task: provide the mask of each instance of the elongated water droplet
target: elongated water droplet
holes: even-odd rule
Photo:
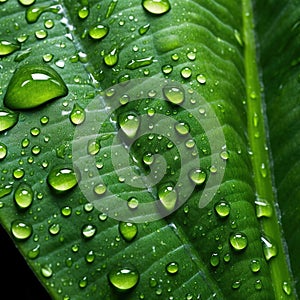
[[[89,32],[90,37],[97,40],[102,39],[107,35],[109,30],[108,27],[104,26],[105,25],[98,24],[90,29]]]
[[[164,95],[167,100],[174,104],[179,104],[183,103],[183,102],[185,98],[184,91],[179,87],[173,87],[167,86],[163,88],[163,93]]]
[[[215,206],[215,210],[219,217],[223,218],[227,217],[230,213],[230,204],[225,200],[220,200]]]
[[[76,175],[74,171],[71,167],[63,167],[57,166],[52,169],[49,174],[47,178],[47,181],[50,186],[56,191],[60,192],[64,192],[69,190],[76,186],[77,182]]]
[[[174,209],[178,198],[177,192],[174,188],[173,184],[171,183],[166,183],[159,187],[158,194],[159,199],[165,209],[170,211]]]
[[[140,35],[144,35],[149,30],[150,26],[150,24],[147,24],[143,25],[143,26],[139,28],[139,33]]]
[[[24,222],[20,220],[15,220],[14,222],[13,220],[11,227],[11,231],[14,237],[19,240],[23,240],[28,239],[31,235],[33,230],[31,224]]]
[[[7,146],[4,144],[0,142],[0,160],[4,159],[6,157],[7,153]]]
[[[41,7],[33,6],[35,7],[31,7],[26,10],[26,14],[25,17],[27,22],[30,23],[35,23],[41,15],[42,13],[47,12],[58,13],[59,10],[58,7],[54,6],[39,6]]]
[[[12,191],[12,185],[6,185],[4,186],[0,186],[0,199],[7,195],[9,195]]]
[[[11,128],[18,123],[18,114],[11,111],[5,108],[0,108],[0,132],[7,130]]]
[[[88,154],[93,155],[97,155],[95,154],[99,153],[100,149],[100,145],[98,141],[96,141],[92,140],[88,142],[88,144],[87,148]]]
[[[230,236],[229,240],[231,245],[236,251],[240,251],[246,248],[248,244],[248,240],[246,235],[244,233],[240,232],[236,233],[232,233]]]
[[[117,4],[118,0],[112,0],[109,5],[107,9],[105,17],[106,19],[110,17],[113,13]]]
[[[121,129],[125,134],[128,138],[134,138],[136,135],[140,126],[140,119],[138,115],[134,112],[130,112],[128,113],[124,113],[119,116],[118,121],[119,125]]]
[[[143,0],[142,3],[143,8],[147,11],[153,14],[158,15],[164,14],[170,10],[171,6],[168,0]]]
[[[119,231],[122,237],[127,241],[131,241],[136,237],[138,229],[137,225],[133,223],[127,222],[119,222]]]
[[[104,56],[104,62],[107,66],[112,67],[117,64],[118,60],[118,52],[116,48],[115,48],[109,52],[109,53]]]
[[[10,81],[4,100],[4,104],[9,108],[14,109],[28,109],[36,107],[56,98],[66,96],[68,92],[68,90],[64,82],[58,73],[50,67],[45,65],[24,65],[18,69],[17,69]]]
[[[33,198],[33,193],[32,189],[29,185],[25,183],[21,183],[16,190],[14,194],[14,199],[19,208],[27,208],[32,204]]]
[[[262,242],[264,255],[267,261],[269,261],[269,260],[277,255],[277,248],[274,242],[271,241],[271,239],[266,237],[267,236],[262,236],[261,239]]]
[[[117,291],[121,292],[125,292],[129,291],[135,287],[138,283],[140,277],[138,271],[133,267],[118,267],[113,269],[109,272],[108,277],[109,282]]]
[[[153,58],[152,56],[150,57],[139,59],[134,59],[129,62],[126,66],[126,68],[132,70],[142,67],[150,65],[153,63]]]
[[[166,269],[167,273],[171,274],[173,275],[177,273],[179,269],[179,266],[177,262],[171,262],[166,265]]]
[[[216,267],[219,265],[220,261],[219,254],[217,253],[212,253],[210,260],[210,262],[211,266]]]
[[[75,125],[79,125],[83,123],[85,119],[86,115],[84,109],[79,105],[75,103],[72,110],[70,114],[70,118],[71,122]]]
[[[95,234],[97,230],[97,228],[92,224],[87,224],[82,227],[82,234],[84,238],[88,239],[92,238]]]
[[[194,169],[192,169],[189,173],[189,177],[194,184],[199,185],[203,184],[205,182],[206,178],[206,173],[202,170],[198,168]]]
[[[0,40],[0,57],[2,56],[6,56],[10,54],[11,54],[19,49],[20,49],[20,45],[16,44],[17,43],[10,42],[6,40]]]

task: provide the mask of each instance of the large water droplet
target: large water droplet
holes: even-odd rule
[[[121,292],[125,292],[129,291],[136,286],[139,280],[139,274],[137,270],[133,267],[118,267],[111,270],[108,275],[108,279],[110,283],[117,291]]]
[[[25,65],[17,69],[10,81],[4,100],[4,104],[11,109],[28,109],[36,107],[56,98],[66,96],[68,92],[68,90],[64,82],[60,76],[55,70],[48,66],[40,65]]]
[[[19,45],[15,43],[4,40],[0,40],[0,57],[8,55],[14,52],[19,49],[20,49],[20,45]]]
[[[18,114],[13,112],[9,110],[4,108],[0,108],[0,132],[7,130],[11,128],[18,123]]]
[[[231,245],[236,251],[240,251],[246,248],[248,244],[248,240],[246,235],[245,234],[241,232],[236,232],[238,233],[232,233],[230,236],[229,240]]]
[[[130,199],[129,197],[127,204],[129,208],[133,210],[133,209],[137,209],[139,204],[139,202],[137,198],[133,197],[131,197]]]
[[[146,66],[151,65],[153,61],[153,57],[152,56],[150,57],[139,59],[134,59],[129,62],[126,66],[126,68],[132,70],[142,67]]]
[[[230,212],[230,204],[225,200],[220,200],[215,206],[215,210],[219,217],[224,218],[228,216]]]
[[[183,103],[183,102],[185,98],[184,91],[179,87],[173,87],[167,86],[163,88],[163,93],[164,95],[167,100],[174,104],[179,104]]]
[[[277,248],[275,244],[268,238],[264,236],[262,236],[261,239],[262,242],[264,255],[267,261],[269,261],[269,260],[277,255]]]
[[[119,231],[122,237],[127,241],[132,241],[135,237],[137,234],[138,228],[136,224],[128,222],[120,222],[119,225]]]
[[[174,209],[177,201],[177,196],[178,198],[177,192],[174,188],[174,187],[172,183],[165,183],[159,187],[158,194],[159,199],[160,201],[164,207],[166,209],[170,211]]]
[[[156,15],[160,15],[165,13],[169,11],[171,7],[169,1],[167,0],[143,0],[142,3],[143,8],[147,11],[151,13]]]
[[[29,185],[25,183],[21,183],[16,190],[14,194],[14,199],[19,208],[27,208],[32,204],[33,198],[33,193],[32,189]]]
[[[32,228],[31,224],[29,224],[20,220],[15,220],[14,222],[13,220],[11,227],[11,231],[14,237],[20,240],[24,240],[29,238],[31,236],[32,232]]]
[[[76,175],[74,171],[71,167],[63,167],[57,166],[52,169],[49,174],[47,178],[48,184],[56,191],[60,192],[64,192],[69,190],[76,186],[77,182]]]
[[[4,144],[0,142],[0,160],[4,159],[6,157],[7,153],[7,146]]]
[[[140,124],[140,120],[139,116],[135,113],[134,112],[130,112],[128,113],[124,113],[119,116],[118,120],[120,127],[125,134],[128,138],[134,138],[136,135],[138,131]]]
[[[89,30],[89,34],[91,38],[98,40],[103,38],[107,35],[109,30],[108,27],[104,26],[105,25],[98,24]]]

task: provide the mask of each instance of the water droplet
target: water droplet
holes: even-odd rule
[[[61,214],[65,217],[66,217],[70,216],[72,212],[72,208],[68,206],[66,206],[61,209]]]
[[[85,288],[87,286],[88,282],[87,278],[85,275],[79,282],[78,284],[80,288]]]
[[[11,227],[11,231],[14,237],[20,240],[24,240],[29,238],[31,235],[33,230],[31,224],[29,224],[20,220],[15,220],[14,222],[13,220]]]
[[[32,189],[29,185],[25,183],[21,183],[17,188],[15,191],[14,195],[14,199],[19,208],[23,208],[21,209],[27,208],[32,204],[33,198],[33,193]]]
[[[104,26],[105,25],[98,24],[89,30],[89,33],[90,37],[97,40],[102,39],[107,35],[109,31],[108,27]]]
[[[7,146],[4,144],[0,142],[0,160],[4,159],[6,157],[7,153]]]
[[[241,232],[236,232],[238,233],[232,233],[230,236],[229,240],[231,245],[236,251],[240,251],[246,248],[248,244],[248,240],[246,235],[245,234]]]
[[[173,67],[171,65],[167,64],[167,65],[162,66],[162,72],[166,75],[170,74],[173,70]]]
[[[53,272],[51,266],[52,265],[46,265],[48,264],[44,265],[41,268],[41,272],[42,276],[46,278],[50,278],[53,274]]]
[[[105,17],[106,19],[110,17],[113,13],[117,4],[118,0],[112,0],[109,5],[107,9]]]
[[[139,204],[139,202],[137,198],[133,197],[131,197],[130,199],[129,197],[127,204],[130,209],[137,209]]]
[[[69,190],[76,186],[77,182],[76,175],[74,171],[71,167],[63,167],[57,166],[52,169],[49,174],[47,178],[47,181],[50,186],[56,191],[60,192],[64,192]]]
[[[138,229],[137,225],[133,223],[127,222],[119,222],[119,231],[122,237],[127,241],[131,241],[136,237]]]
[[[286,281],[284,281],[282,285],[282,288],[286,295],[289,295],[287,296],[291,295],[292,291],[291,285]]]
[[[100,149],[100,145],[98,141],[90,140],[88,143],[87,150],[88,154],[93,155],[95,155],[99,153]]]
[[[151,13],[156,15],[160,15],[165,13],[169,11],[171,7],[169,1],[167,0],[143,0],[142,3],[143,8],[147,11]]]
[[[37,136],[40,134],[40,129],[38,127],[34,127],[32,128],[31,128],[30,132],[32,136],[36,137]]]
[[[227,263],[230,261],[231,257],[229,253],[226,253],[223,258],[224,262]]]
[[[11,111],[5,108],[0,108],[0,132],[7,130],[11,128],[17,124],[18,120],[18,114]]]
[[[5,56],[11,54],[16,51],[20,49],[20,45],[19,45],[15,43],[4,40],[0,40],[0,57],[3,56]]]
[[[144,154],[143,157],[143,162],[147,165],[149,166],[153,164],[154,160],[154,157],[152,153],[150,152],[148,152]]]
[[[182,77],[185,79],[186,79],[190,78],[192,74],[192,70],[190,68],[186,67],[184,67],[181,71],[181,73],[180,71]]]
[[[197,80],[200,84],[205,84],[206,82],[206,78],[203,74],[199,74],[199,76],[198,74],[196,78]]]
[[[50,234],[55,235],[57,235],[60,231],[60,225],[57,223],[55,223],[51,225],[48,230],[49,230]]]
[[[70,114],[70,118],[71,122],[75,125],[79,125],[83,123],[85,119],[86,115],[84,109],[79,105],[75,103],[72,110]]]
[[[41,150],[40,146],[36,145],[32,147],[31,151],[33,155],[38,155],[41,151]]]
[[[132,70],[142,67],[150,65],[153,63],[153,58],[152,56],[150,57],[139,59],[134,59],[129,62],[126,66],[126,68]]]
[[[232,284],[232,288],[234,289],[238,289],[239,288],[241,284],[240,280],[236,280],[238,281],[234,281]]]
[[[4,186],[0,186],[0,198],[2,198],[7,195],[11,193],[12,191],[12,185],[8,185]]]
[[[179,87],[173,87],[167,86],[163,88],[163,93],[164,95],[167,100],[174,104],[179,104],[183,103],[183,102],[185,98],[184,91]]]
[[[265,217],[271,217],[273,213],[273,210],[271,204],[265,199],[260,198],[255,201],[256,207],[256,215],[258,218]]]
[[[118,52],[116,48],[115,48],[109,52],[109,53],[104,56],[104,62],[107,66],[112,67],[117,64],[118,60]]]
[[[264,236],[262,236],[261,239],[262,242],[264,255],[267,261],[269,261],[269,260],[277,255],[277,248],[275,244],[268,238]]]
[[[212,253],[210,260],[210,263],[213,267],[217,267],[219,265],[220,261],[219,254],[217,253]]]
[[[89,15],[89,8],[87,6],[83,6],[83,7],[79,9],[78,13],[78,17],[81,19],[86,19]]]
[[[150,26],[150,24],[146,24],[142,26],[139,28],[139,33],[140,35],[144,35],[149,30]]]
[[[262,288],[262,283],[260,279],[257,279],[255,282],[255,289],[257,290],[261,290]]]
[[[33,7],[31,7],[26,10],[26,14],[25,17],[27,22],[30,23],[35,23],[41,15],[42,13],[47,12],[58,13],[59,9],[58,7],[54,6],[43,6],[39,7],[35,6]]]
[[[53,55],[50,53],[46,53],[48,54],[43,55],[43,58],[44,62],[49,62],[53,59]]]
[[[117,291],[124,292],[130,291],[132,289],[138,284],[139,278],[139,274],[137,270],[133,267],[119,267],[111,270],[108,275],[108,279],[110,283]]]
[[[205,182],[206,178],[206,173],[202,170],[198,168],[194,169],[192,169],[189,173],[189,177],[192,181],[194,184],[199,185],[203,184]]]
[[[13,177],[16,179],[21,179],[25,174],[25,173],[24,169],[20,168],[17,168],[13,170]]]
[[[140,126],[140,120],[139,116],[135,113],[134,112],[130,112],[128,113],[124,113],[119,116],[118,120],[120,127],[125,134],[128,138],[134,138],[136,135]]]
[[[95,184],[94,191],[97,195],[102,195],[106,192],[107,188],[106,185],[105,185],[101,183],[100,183],[96,185]]]
[[[44,25],[46,29],[50,29],[54,27],[54,21],[50,19],[46,20],[45,19]]]
[[[196,58],[196,53],[193,51],[187,53],[187,58],[192,61],[194,61]]]
[[[88,239],[92,238],[95,234],[97,229],[96,228],[95,226],[91,224],[87,224],[82,227],[82,234],[84,238]]]
[[[43,29],[35,31],[35,35],[37,39],[44,39],[46,38],[48,34],[47,31],[46,31]]]
[[[229,159],[229,152],[225,150],[221,152],[220,155],[221,158],[226,161],[227,160]]]
[[[4,100],[4,104],[9,108],[14,109],[28,109],[36,107],[56,98],[66,96],[68,92],[68,90],[60,75],[55,70],[48,66],[40,65],[23,65],[15,72],[9,83]]]
[[[225,200],[220,200],[215,206],[215,210],[219,217],[223,218],[227,217],[230,213],[230,204]]]
[[[30,259],[34,259],[38,257],[40,253],[40,245],[36,245],[35,247],[28,251],[27,256]]]
[[[152,288],[157,286],[157,281],[154,277],[150,277],[149,280],[149,284],[151,288],[152,286]]]
[[[177,133],[183,136],[187,135],[190,131],[190,128],[188,124],[184,121],[181,121],[175,124],[175,129]]]
[[[49,118],[46,116],[44,116],[40,118],[40,122],[42,125],[46,125],[49,121]]]
[[[19,3],[25,6],[29,6],[33,4],[35,1],[36,0],[19,0]]]
[[[171,262],[167,264],[166,266],[166,270],[169,274],[173,274],[172,275],[177,273],[179,269],[179,266],[177,262]]]
[[[257,273],[260,269],[261,268],[261,264],[260,264],[259,260],[254,259],[252,260],[251,260],[250,264],[250,268],[253,273]]]
[[[260,171],[262,178],[266,178],[268,174],[268,172],[265,164],[263,162],[261,165]]]
[[[162,204],[166,210],[170,210],[169,211],[174,209],[177,201],[177,196],[178,198],[177,192],[174,188],[174,187],[172,183],[165,183],[159,187],[158,194],[159,199]]]
[[[243,41],[241,35],[239,31],[235,29],[234,31],[234,35],[236,39],[240,46],[243,46]]]

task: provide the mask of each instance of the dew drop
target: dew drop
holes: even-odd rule
[[[50,234],[53,235],[57,235],[60,231],[60,225],[57,223],[55,223],[51,225],[48,230],[49,230]]]
[[[95,254],[93,250],[91,250],[86,254],[85,258],[86,262],[91,263],[95,260]]]
[[[79,282],[78,284],[80,288],[85,288],[87,286],[88,282],[87,278],[85,275]]]
[[[290,296],[292,292],[292,289],[290,284],[286,281],[284,281],[282,285],[282,288],[286,295]]]
[[[225,161],[229,159],[229,152],[225,150],[220,153],[220,157]]]
[[[0,199],[7,195],[8,195],[12,192],[13,188],[12,190],[12,185],[6,185],[4,186],[0,186]]]
[[[46,265],[48,264],[44,265],[41,268],[41,272],[42,276],[46,278],[50,278],[53,274],[53,269],[52,271],[51,265]]]
[[[89,8],[87,6],[83,6],[83,7],[79,9],[78,13],[78,17],[81,19],[86,19],[89,15]]]
[[[238,289],[239,288],[241,284],[240,280],[236,280],[238,281],[234,281],[232,284],[232,289]]]
[[[140,120],[139,116],[135,113],[134,112],[130,112],[128,113],[124,113],[119,115],[118,122],[121,129],[128,138],[134,138],[136,135],[140,126]]]
[[[230,236],[229,240],[231,245],[236,251],[240,251],[246,248],[248,244],[248,240],[246,235],[245,234],[241,232],[236,232],[238,233],[232,233]]]
[[[31,224],[24,222],[20,220],[15,220],[14,222],[13,220],[11,227],[11,231],[14,237],[19,240],[23,240],[28,239],[31,235],[33,230]]]
[[[179,269],[179,266],[177,262],[171,262],[166,265],[166,269],[167,273],[171,274],[173,275],[177,273]]]
[[[255,289],[257,290],[261,290],[262,288],[262,283],[260,279],[257,279],[255,282]]]
[[[181,122],[176,123],[174,127],[175,127],[176,132],[180,135],[184,136],[188,134],[189,134],[190,130],[190,128],[188,124],[184,121],[179,121]]]
[[[187,58],[192,61],[194,61],[196,58],[196,53],[193,51],[187,53]]]
[[[28,251],[27,256],[30,259],[34,259],[38,257],[40,253],[40,245],[36,245],[35,247]]]
[[[113,269],[109,272],[108,277],[109,282],[117,291],[121,292],[125,292],[129,291],[135,287],[138,283],[140,277],[138,271],[133,267],[119,267]]]
[[[32,128],[31,128],[30,132],[32,136],[36,137],[37,136],[40,134],[40,129],[38,127],[34,127]]]
[[[44,116],[40,118],[40,122],[42,125],[46,125],[49,121],[49,118],[46,116]]]
[[[88,239],[92,238],[95,234],[97,229],[96,228],[95,226],[91,224],[87,224],[82,227],[82,231],[81,231],[84,238]]]
[[[171,65],[167,64],[167,65],[162,66],[162,72],[166,75],[170,74],[173,70],[173,67]]]
[[[59,10],[57,7],[53,6],[43,6],[39,7],[35,6],[33,7],[31,7],[26,10],[26,14],[25,17],[27,22],[30,23],[35,23],[41,15],[42,13],[47,12],[57,13]]]
[[[104,26],[105,25],[98,24],[90,29],[89,32],[90,37],[96,40],[102,39],[107,35],[109,31],[108,27]]]
[[[150,24],[146,24],[142,26],[139,28],[139,33],[140,35],[144,35],[149,30],[150,26]]]
[[[177,192],[174,187],[172,183],[166,183],[162,185],[161,185],[158,190],[158,196],[160,201],[166,210],[170,211],[174,209],[178,198]]]
[[[192,169],[189,173],[189,177],[192,182],[197,185],[200,185],[204,183],[206,179],[206,173],[202,170],[198,168],[194,169]]]
[[[127,69],[134,70],[138,68],[139,68],[150,65],[153,63],[153,58],[152,56],[150,57],[139,59],[134,59],[129,62],[126,66]]]
[[[199,83],[204,85],[206,82],[206,78],[203,74],[199,74],[199,76],[198,74],[196,78]]]
[[[23,209],[27,208],[32,204],[33,200],[33,194],[34,196],[32,189],[29,185],[25,183],[21,183],[17,188],[15,191],[14,195],[14,199],[18,207]]]
[[[33,4],[35,1],[36,0],[19,0],[19,3],[25,6],[29,6]]]
[[[20,168],[17,168],[13,170],[13,176],[15,179],[19,179],[24,178],[22,177],[26,174],[25,173],[24,169]]]
[[[149,280],[149,284],[151,288],[152,286],[152,288],[157,286],[157,281],[154,277],[150,277]]]
[[[183,102],[185,98],[184,91],[179,87],[173,87],[167,86],[163,88],[163,93],[164,95],[167,100],[174,104],[179,104],[183,103]]]
[[[17,124],[18,120],[18,114],[11,111],[5,108],[0,108],[0,132],[5,131],[11,128]]]
[[[61,209],[61,213],[64,217],[68,217],[70,216],[72,212],[72,208],[70,206],[66,206]]]
[[[70,121],[75,125],[79,125],[83,123],[85,119],[86,115],[84,109],[79,105],[75,103],[70,114]]]
[[[260,198],[255,201],[256,207],[256,215],[258,218],[265,217],[271,217],[273,213],[273,210],[271,204],[265,199]]]
[[[147,11],[155,15],[160,15],[166,13],[170,10],[171,6],[168,0],[143,0],[142,3],[143,8]]]
[[[16,44],[17,43],[10,42],[6,40],[0,40],[0,57],[2,56],[6,56],[13,53],[14,52],[20,49],[20,45]]]
[[[71,167],[62,167],[59,166],[52,168],[47,178],[48,183],[55,191],[60,192],[64,192],[69,190],[76,186],[77,182],[76,175],[74,171]]]
[[[262,242],[264,255],[267,261],[269,261],[269,260],[277,255],[277,248],[275,244],[270,239],[265,236],[262,236],[261,239]]]
[[[253,273],[257,273],[260,269],[261,268],[261,264],[260,264],[259,260],[254,259],[252,260],[251,260],[250,264],[250,268]]]
[[[125,240],[129,242],[133,240],[136,236],[138,231],[138,228],[136,224],[128,222],[119,222],[119,231],[121,235]]]
[[[112,67],[117,64],[118,60],[118,52],[116,48],[115,48],[109,52],[109,53],[104,56],[104,62],[107,66]]]
[[[133,197],[132,197],[128,199],[127,204],[129,208],[133,210],[138,208],[139,202],[137,198]]]
[[[42,65],[24,65],[17,69],[10,81],[4,99],[4,104],[11,109],[28,109],[36,107],[56,98],[66,96],[68,92],[68,90],[60,75],[55,70],[48,66]]]
[[[215,206],[215,208],[214,206],[216,212],[219,217],[223,218],[227,217],[230,213],[230,204],[225,200],[220,200]]]
[[[0,160],[2,160],[6,157],[7,153],[7,146],[4,144],[0,142]]]
[[[35,34],[36,38],[42,40],[40,39],[44,39],[46,38],[48,34],[47,31],[46,31],[43,29],[35,31]]]
[[[190,78],[192,74],[192,70],[190,68],[186,67],[184,67],[180,72],[181,76],[185,79],[186,79]]]
[[[153,164],[154,160],[154,157],[152,153],[150,152],[148,152],[144,154],[143,157],[143,162],[147,165],[149,166]]]
[[[210,262],[211,266],[216,267],[219,265],[220,261],[219,254],[217,253],[212,253],[211,257],[210,258]]]
[[[93,155],[95,155],[99,153],[100,149],[100,145],[98,141],[90,140],[88,143],[87,150],[88,154]]]

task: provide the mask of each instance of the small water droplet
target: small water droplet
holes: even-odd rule
[[[139,116],[135,113],[134,112],[130,112],[128,113],[124,113],[119,115],[118,122],[120,127],[125,134],[128,138],[134,138],[136,135],[140,126],[140,120]]]
[[[97,230],[95,226],[92,224],[87,224],[82,227],[82,231],[81,231],[84,238],[88,239],[92,238],[95,234]]]
[[[29,6],[33,4],[35,1],[36,0],[19,0],[19,3],[25,6]]]
[[[267,261],[269,261],[269,260],[277,255],[277,248],[275,244],[269,237],[267,238],[266,236],[262,236],[261,239],[262,242],[264,255]]]
[[[230,204],[225,200],[220,200],[215,206],[215,210],[219,217],[223,218],[227,217],[230,213]]]
[[[13,170],[13,176],[15,179],[19,179],[24,178],[22,177],[26,174],[25,173],[24,169],[20,168],[17,168]]]
[[[266,178],[268,174],[268,172],[265,164],[263,162],[261,165],[260,171],[262,178]]]
[[[240,46],[243,46],[243,41],[241,35],[239,31],[235,29],[234,31],[234,35],[236,39]]]
[[[86,254],[85,258],[86,262],[90,263],[94,262],[95,258],[95,254],[93,250],[91,250]]]
[[[262,288],[262,283],[260,279],[257,279],[255,282],[255,289],[257,290],[261,290]]]
[[[187,53],[187,58],[192,61],[194,61],[196,58],[196,52],[192,51]]]
[[[170,74],[173,70],[173,67],[171,65],[167,64],[167,65],[162,66],[162,72],[166,75]]]
[[[245,249],[246,248],[248,244],[248,240],[246,235],[245,234],[241,232],[236,232],[238,233],[232,233],[230,236],[229,240],[231,245],[236,251],[240,251]]]
[[[41,267],[41,272],[42,276],[46,278],[50,278],[53,274],[53,269],[52,271],[51,265],[46,264]]]
[[[20,45],[17,44],[6,40],[0,40],[0,57],[2,56],[6,56],[13,53],[14,52],[20,49]]]
[[[166,269],[167,273],[171,274],[173,275],[177,273],[179,269],[179,266],[177,262],[171,262],[166,265]]]
[[[153,63],[153,58],[152,56],[150,57],[139,59],[134,59],[129,62],[126,66],[127,69],[134,70],[138,68],[139,68],[150,65]]]
[[[4,144],[0,142],[0,160],[2,160],[6,157],[7,153],[7,146]]]
[[[36,107],[56,98],[66,96],[68,92],[68,90],[60,75],[55,70],[48,66],[44,65],[24,65],[17,69],[10,81],[4,99],[4,104],[11,109],[28,109]]]
[[[226,161],[229,159],[229,152],[225,150],[221,152],[220,155],[221,158]]]
[[[192,169],[189,173],[189,177],[194,184],[199,185],[203,184],[205,182],[206,178],[206,173],[202,170],[198,168],[194,169]]]
[[[104,56],[104,62],[107,66],[112,67],[117,64],[118,60],[118,52],[116,48],[115,48],[113,49],[109,52],[109,53]]]
[[[98,154],[100,150],[100,146],[99,141],[91,140],[88,143],[87,150],[88,154],[93,155],[94,155]]]
[[[212,253],[210,260],[210,262],[211,266],[216,267],[219,265],[220,261],[219,254],[217,253]]]
[[[174,209],[178,198],[177,192],[174,188],[173,184],[171,183],[166,183],[162,185],[161,185],[158,190],[158,196],[160,201],[164,207],[165,209],[170,211]]]
[[[80,288],[85,288],[87,286],[88,282],[87,278],[85,275],[79,282],[78,284]]]
[[[35,31],[35,34],[36,38],[42,40],[40,39],[45,39],[48,35],[47,31],[43,29]]]
[[[56,191],[60,192],[64,192],[69,190],[76,186],[77,182],[76,175],[74,171],[71,167],[62,167],[58,166],[53,168],[52,169],[47,177],[47,181],[50,186]]]
[[[184,67],[180,72],[181,76],[185,79],[186,79],[190,78],[192,74],[192,70],[188,67]]]
[[[198,74],[196,78],[199,83],[204,85],[206,82],[206,78],[203,74],[199,74],[199,76]]]
[[[119,231],[122,237],[127,241],[131,241],[136,237],[138,230],[138,228],[136,224],[128,222],[119,222]]]
[[[105,25],[98,24],[90,29],[89,32],[90,37],[97,40],[102,39],[107,35],[109,31],[108,27],[104,26]]]
[[[234,289],[238,289],[239,288],[241,284],[240,280],[236,280],[238,281],[234,281],[232,284],[232,288]]]
[[[11,128],[17,124],[18,120],[18,114],[13,112],[8,109],[4,108],[0,108],[0,132],[5,131]]]
[[[31,235],[33,230],[31,224],[24,222],[20,220],[15,220],[14,222],[13,220],[11,227],[11,231],[14,237],[19,240],[23,240],[28,239]]]
[[[223,258],[224,262],[227,263],[230,261],[231,257],[229,253],[226,253]]]
[[[40,245],[36,245],[35,247],[28,251],[27,256],[30,259],[34,259],[38,257],[40,253]]]
[[[292,289],[290,284],[288,283],[290,282],[284,281],[282,285],[282,288],[286,295],[290,296],[292,292]]]
[[[135,287],[138,283],[140,277],[138,271],[133,267],[118,267],[113,269],[109,272],[108,277],[109,282],[117,291],[121,292],[125,292],[129,291]]]
[[[160,15],[166,13],[170,10],[171,6],[168,0],[143,0],[142,3],[143,8],[147,11],[151,13],[156,15]]]
[[[149,30],[150,26],[150,24],[146,24],[142,26],[139,28],[139,33],[140,35],[144,35]]]
[[[7,195],[8,195],[12,192],[13,188],[12,190],[12,185],[7,185],[3,186],[0,186],[0,198],[2,198]]]
[[[256,215],[258,218],[265,217],[271,217],[273,214],[273,210],[271,204],[265,199],[260,198],[255,201],[256,207]]]
[[[86,19],[89,15],[89,8],[86,6],[81,7],[78,11],[78,17],[81,19]]]
[[[14,195],[14,199],[19,208],[20,208],[24,209],[29,207],[32,204],[33,200],[33,193],[32,189],[29,185],[25,183],[21,183],[17,188],[15,191]]]
[[[154,157],[152,153],[150,152],[148,152],[144,154],[143,157],[143,162],[147,165],[149,166],[153,164],[154,160]]]
[[[250,264],[250,268],[253,273],[256,273],[260,270],[261,266],[260,261],[255,259],[251,260]]]
[[[130,209],[137,209],[139,204],[139,202],[137,198],[133,197],[131,197],[130,199],[129,197],[127,204]]]
[[[180,105],[179,104],[183,103],[184,99],[185,99],[185,95],[183,90],[179,87],[178,87],[167,86],[163,88],[163,93],[166,99],[172,103]]]
[[[188,134],[189,134],[190,130],[189,124],[184,121],[179,121],[181,122],[176,123],[174,127],[175,127],[176,132],[181,135],[184,136]]]
[[[72,212],[72,208],[68,206],[66,206],[61,209],[61,214],[65,217],[66,217],[70,216]]]
[[[84,110],[79,104],[75,103],[72,110],[70,114],[70,121],[75,125],[79,125],[83,123],[85,119],[86,115]]]

